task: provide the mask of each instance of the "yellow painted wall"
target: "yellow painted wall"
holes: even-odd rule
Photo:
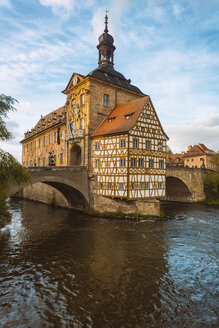
[[[65,140],[66,128],[65,123],[57,126],[49,128],[43,131],[38,133],[34,136],[22,141],[22,165],[27,167],[32,166],[48,166],[48,160],[49,152],[54,151],[54,155],[56,155],[56,166],[66,166],[66,145]],[[56,141],[54,135],[57,131],[59,126],[63,132],[63,139],[60,138],[60,145],[57,144],[57,138]],[[63,153],[63,163],[60,163],[61,155]],[[51,143],[49,143],[49,135],[51,135]],[[45,158],[45,165],[43,165],[43,158]],[[45,146],[44,143],[44,137],[45,139]],[[40,158],[40,163],[38,162]]]

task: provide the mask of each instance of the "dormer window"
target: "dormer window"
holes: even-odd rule
[[[131,114],[129,114],[125,115],[125,119],[127,120],[130,119],[133,114],[132,112]]]
[[[115,118],[116,117],[112,117],[108,119],[108,122],[111,123]]]

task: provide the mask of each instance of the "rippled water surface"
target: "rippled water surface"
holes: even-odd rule
[[[3,233],[0,240],[0,327],[27,328],[58,327],[116,327],[219,327],[217,296],[218,281],[217,262],[217,244],[219,209],[198,205],[165,204],[164,210],[169,219],[164,221],[124,221],[93,218],[65,209],[53,209],[41,204],[28,201],[14,201],[12,209],[13,215],[13,222]]]

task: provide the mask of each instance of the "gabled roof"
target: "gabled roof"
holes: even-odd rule
[[[127,132],[131,129],[132,129],[136,122],[142,110],[144,105],[149,98],[149,96],[146,96],[129,102],[120,104],[115,107],[114,108],[111,112],[104,120],[97,129],[92,135],[92,137],[96,136],[114,134],[125,132]],[[127,115],[130,115],[130,119],[126,119]]]
[[[63,93],[65,93],[70,86],[71,82],[72,82],[73,78],[75,75],[78,76],[78,77],[83,79],[84,77],[84,76],[78,73],[76,73],[74,72],[71,77],[66,87],[62,92]]]

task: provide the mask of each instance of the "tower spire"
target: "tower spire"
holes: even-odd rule
[[[108,33],[108,14],[107,16],[108,10],[106,10],[105,21],[105,26],[104,33],[100,35],[99,40],[99,45],[98,43],[97,48],[99,51],[99,58],[98,62],[99,66],[104,65],[106,65],[112,68],[113,68],[114,62],[114,50],[116,49],[114,45],[113,46],[114,41],[113,37]]]

